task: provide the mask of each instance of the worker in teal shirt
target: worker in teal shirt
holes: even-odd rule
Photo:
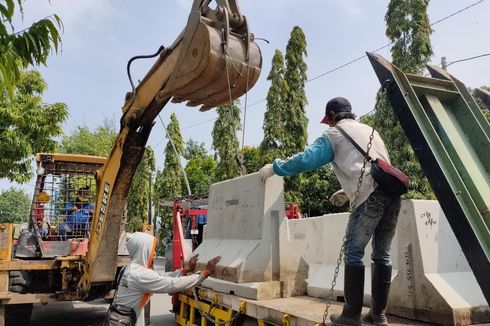
[[[360,187],[359,180],[364,163],[364,157],[341,132],[338,128],[342,129],[362,148],[367,148],[370,141],[371,127],[356,121],[348,100],[339,96],[327,102],[324,119],[320,122],[330,125],[326,132],[303,151],[285,160],[277,159],[271,164],[266,164],[258,173],[264,183],[271,175],[290,176],[318,168],[326,164],[330,163],[343,189],[334,193],[330,200],[334,205],[341,206],[350,201],[352,213],[347,226],[344,262],[344,292],[345,302],[342,314],[331,315],[333,325],[362,325],[361,314],[364,290],[364,268],[363,259],[365,248],[371,237],[373,247],[371,271],[372,279],[372,306],[370,311],[363,319],[376,325],[388,325],[385,313],[391,281],[391,243],[394,236],[400,207],[400,198],[393,198],[378,187],[371,174],[371,164],[367,164]],[[374,132],[369,153],[373,159],[379,158],[390,162],[386,147],[378,133]]]

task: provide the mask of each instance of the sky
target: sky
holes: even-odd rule
[[[38,68],[49,85],[44,97],[46,103],[62,102],[67,103],[70,115],[63,126],[65,134],[71,134],[81,125],[95,129],[107,119],[119,120],[125,93],[131,89],[126,73],[126,65],[131,56],[154,53],[160,45],[170,46],[186,24],[193,0],[140,1],[106,0],[31,0],[24,3],[24,19],[15,26],[20,30],[35,21],[55,13],[60,16],[64,24],[61,53],[50,57],[47,66]],[[389,1],[344,0],[340,1],[316,0],[303,1],[293,0],[239,0],[240,10],[248,19],[250,29],[257,38],[267,39],[270,43],[258,41],[263,57],[262,73],[254,88],[249,91],[245,108],[245,97],[241,97],[242,117],[246,109],[244,145],[257,146],[263,138],[262,126],[266,104],[265,100],[270,83],[266,80],[275,48],[284,52],[293,26],[301,26],[306,36],[308,54],[306,58],[308,79],[314,79],[306,83],[308,130],[308,138],[310,143],[323,132],[325,127],[319,123],[323,116],[325,103],[332,97],[341,96],[348,98],[357,114],[361,115],[373,110],[379,83],[367,58],[362,58],[335,71],[330,71],[363,56],[366,51],[372,51],[390,43],[385,35],[385,15]],[[431,0],[428,11],[431,24],[452,14],[448,19],[434,25],[431,40],[434,53],[430,64],[440,64],[443,55],[449,62],[489,53],[490,18],[490,0]],[[194,108],[169,103],[161,112],[161,118],[167,124],[171,113],[176,113],[184,140],[192,139],[204,143],[209,150],[212,142],[211,133],[216,115],[214,109],[203,113]],[[477,87],[490,84],[490,56],[452,64],[448,71],[468,86]],[[158,119],[147,143],[155,150],[159,169],[163,166],[166,141],[163,127]],[[154,61],[150,60],[135,61],[132,66],[133,80],[142,79]],[[0,180],[0,190],[9,188],[11,184],[6,180]],[[389,47],[377,52],[390,59]],[[476,3],[477,4],[461,12],[457,12]],[[238,136],[241,143],[243,135],[241,131]],[[32,185],[26,184],[22,188],[29,189]]]

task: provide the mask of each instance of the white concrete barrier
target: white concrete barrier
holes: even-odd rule
[[[330,290],[338,260],[341,246],[345,233],[349,217],[349,213],[339,213],[337,214],[331,214],[299,220],[292,220],[288,221],[290,228],[292,244],[298,252],[302,253],[303,257],[309,265],[309,270],[307,282],[307,293],[311,296],[321,298],[327,298]],[[371,282],[370,259],[372,251],[371,240],[366,247],[364,258],[363,260],[366,267],[365,288],[365,299],[368,303],[370,299]],[[334,290],[334,300],[339,296],[343,296],[344,278],[343,279],[344,267],[343,259],[340,265],[339,272]],[[397,273],[397,243],[395,234],[392,249],[393,275]]]
[[[448,325],[466,325],[477,323],[490,322],[490,310],[456,239],[437,201],[410,200],[402,203],[397,230],[392,246],[393,275],[389,306],[389,313],[407,318]],[[327,298],[331,285],[338,256],[348,219],[348,213],[340,213],[300,220],[289,220],[289,225],[291,241],[296,250],[302,254],[309,267],[307,286],[308,295],[321,298]],[[364,261],[366,266],[365,305],[370,303],[370,266],[371,244],[367,245]],[[342,263],[334,293],[334,300],[338,296],[343,296],[343,261]]]
[[[194,252],[200,254],[199,259],[201,263],[217,255],[221,255],[222,259],[217,268],[213,280],[206,281],[205,285],[226,292],[231,292],[248,297],[263,299],[301,293],[305,291],[304,280],[307,276],[308,266],[302,257],[290,244],[287,220],[284,216],[285,206],[283,192],[283,179],[276,176],[270,177],[264,185],[258,176],[258,172],[241,177],[211,185],[208,206],[208,220],[205,237],[202,244]],[[245,289],[252,288],[251,292]]]
[[[413,319],[448,325],[466,325],[479,323],[490,322],[490,309],[449,224],[437,201],[412,200],[403,202],[398,225],[398,244],[399,270],[392,284],[392,290],[389,303],[389,313]]]

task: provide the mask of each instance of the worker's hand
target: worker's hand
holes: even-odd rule
[[[265,164],[259,171],[259,176],[262,181],[263,182],[265,183],[267,179],[275,174],[273,170],[273,165],[271,164]]]
[[[340,207],[345,205],[349,200],[344,190],[342,189],[340,189],[331,196],[329,200],[333,205]]]
[[[205,270],[209,272],[209,274],[212,274],[215,270],[216,266],[219,262],[221,260],[221,256],[216,256],[208,261],[205,267]]]
[[[198,259],[199,254],[196,254],[189,259],[187,268],[190,273],[193,273],[195,271]]]

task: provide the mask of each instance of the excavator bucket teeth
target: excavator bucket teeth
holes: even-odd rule
[[[224,24],[213,14],[210,18],[199,15],[192,11],[188,23],[184,32],[175,69],[163,90],[165,96],[177,98],[177,102],[189,101],[191,106],[215,107],[229,102],[243,95],[256,83],[261,71],[262,59],[259,47],[254,41],[249,38],[248,27],[244,18],[241,30],[234,32],[226,19]]]

